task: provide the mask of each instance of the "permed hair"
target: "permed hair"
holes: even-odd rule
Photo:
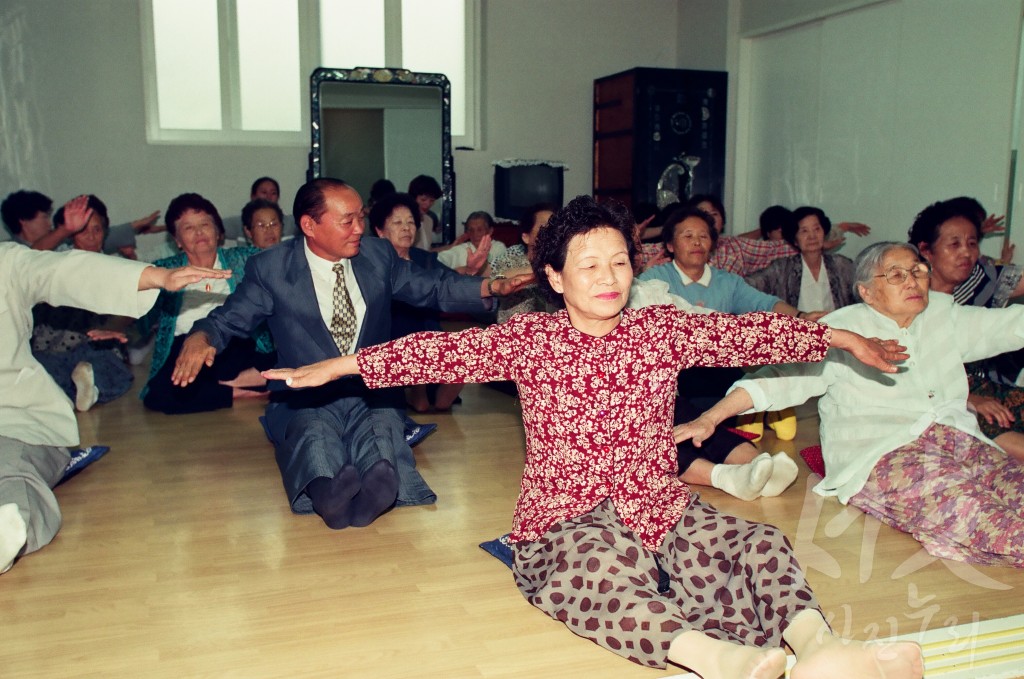
[[[553,214],[546,227],[541,229],[535,244],[531,264],[537,280],[538,287],[553,301],[561,301],[561,295],[550,286],[546,271],[547,265],[557,272],[564,270],[569,244],[573,238],[601,228],[611,228],[621,233],[626,244],[630,262],[634,260],[636,253],[634,236],[635,222],[629,210],[622,203],[612,200],[599,203],[590,196],[580,195]]]
[[[272,209],[276,212],[279,222],[281,222],[283,227],[284,216],[283,211],[278,204],[263,198],[258,198],[251,201],[244,206],[241,213],[241,219],[243,226],[247,229],[252,229],[252,222],[255,212],[261,209]]]
[[[409,193],[391,193],[380,198],[369,210],[368,220],[374,235],[379,235],[376,230],[383,229],[385,222],[397,207],[406,207],[411,212],[417,231],[421,226],[421,215],[415,200]]]
[[[968,197],[960,197],[934,203],[928,206],[917,215],[908,233],[908,241],[915,246],[919,247],[923,243],[927,244],[929,248],[933,247],[940,236],[941,226],[950,219],[963,218],[969,221],[975,228],[976,237],[980,240],[981,236],[981,225],[984,218],[984,210],[976,200]]]
[[[715,227],[713,218],[707,213],[694,206],[685,206],[675,210],[666,218],[662,232],[662,241],[666,248],[673,243],[677,227],[688,218],[696,218],[701,220],[707,225],[711,243],[711,252],[715,249],[720,235]]]
[[[184,193],[173,199],[165,212],[165,220],[167,231],[172,237],[176,237],[176,222],[189,210],[206,213],[212,217],[221,237],[226,233],[221,216],[211,201],[196,193]]]
[[[43,194],[36,191],[24,190],[19,190],[8,195],[0,206],[0,214],[4,223],[11,234],[17,236],[22,232],[21,221],[31,220],[40,212],[50,213],[52,206],[52,200]]]
[[[830,232],[832,227],[831,221],[827,216],[822,209],[810,206],[802,206],[793,211],[792,216],[792,222],[784,226],[782,234],[784,240],[795,248],[799,249],[796,240],[796,235],[799,229],[799,222],[804,219],[811,216],[817,217],[826,237]]]

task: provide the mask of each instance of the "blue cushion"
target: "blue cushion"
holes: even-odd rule
[[[509,534],[505,534],[494,540],[481,543],[480,547],[503,563],[511,569],[513,565],[513,553],[509,539]]]
[[[63,476],[57,485],[63,483],[79,473],[86,467],[100,458],[109,451],[109,447],[105,446],[93,446],[83,449],[70,450],[71,459],[65,468]]]

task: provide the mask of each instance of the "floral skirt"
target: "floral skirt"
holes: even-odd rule
[[[1024,465],[1008,457],[1003,451],[961,431],[945,425],[933,424],[918,439],[887,454],[877,463],[863,488],[850,499],[850,504],[898,530],[911,534],[933,556],[980,565],[1024,567],[1024,510],[1020,507],[1024,489]]]

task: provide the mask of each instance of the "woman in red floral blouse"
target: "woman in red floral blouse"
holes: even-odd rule
[[[832,636],[786,538],[776,528],[725,515],[694,497],[678,477],[672,422],[677,372],[693,365],[737,366],[822,360],[830,346],[849,351],[866,363],[893,373],[891,362],[905,356],[894,342],[880,343],[846,332],[772,313],[691,315],[668,306],[625,309],[633,273],[632,219],[624,207],[580,197],[555,214],[538,238],[533,264],[540,286],[563,299],[566,308],[558,312],[519,315],[502,324],[455,333],[420,333],[311,366],[265,372],[295,388],[318,385],[346,375],[360,375],[370,388],[428,382],[516,381],[523,406],[527,456],[512,532],[515,581],[527,600],[577,633],[637,663],[662,668],[670,661],[710,677],[777,678],[786,670],[785,642],[798,656],[792,677],[921,677],[923,666],[917,644],[867,645]]]

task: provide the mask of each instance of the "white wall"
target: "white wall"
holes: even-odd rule
[[[592,113],[593,79],[637,67],[677,67],[677,0],[482,0],[483,51],[482,110],[483,144],[475,151],[455,151],[457,182],[456,208],[460,223],[471,210],[493,210],[493,161],[508,158],[527,158],[562,161],[570,166],[565,175],[565,199],[592,192]]]
[[[275,176],[281,183],[283,204],[288,205],[305,176],[308,147],[215,147],[147,145],[143,105],[139,0],[4,0],[0,5],[0,196],[23,187],[41,191],[60,203],[78,193],[94,193],[107,203],[113,221],[126,221],[157,209],[164,210],[173,196],[186,191],[197,191],[210,198],[222,213],[237,214],[248,199],[251,180],[263,175]]]
[[[964,194],[977,197],[993,212],[1005,211],[1016,64],[1020,0],[900,0],[869,6],[746,41],[743,78],[749,82],[749,97],[739,105],[748,142],[738,150],[734,210],[739,226],[754,225],[760,210],[773,203],[818,205],[835,219],[863,221],[873,226],[872,237],[850,241],[847,255],[876,240],[903,240],[916,213],[933,201]],[[987,254],[998,254],[998,238],[984,243]]]
[[[146,143],[143,105],[139,0],[4,0],[0,5],[0,196],[22,187],[39,190],[61,202],[82,191],[95,193],[107,203],[113,220],[126,220],[165,207],[175,194],[195,190],[207,196],[225,213],[236,213],[247,199],[250,182],[261,174],[275,176],[282,183],[282,202],[286,207],[305,176],[308,147],[262,147],[153,145]],[[460,223],[471,210],[493,209],[493,160],[511,157],[561,160],[571,166],[565,177],[567,198],[591,191],[592,80],[637,66],[670,67],[677,66],[677,0],[481,0],[483,60],[481,108],[483,139],[476,151],[456,151],[457,217]]]

